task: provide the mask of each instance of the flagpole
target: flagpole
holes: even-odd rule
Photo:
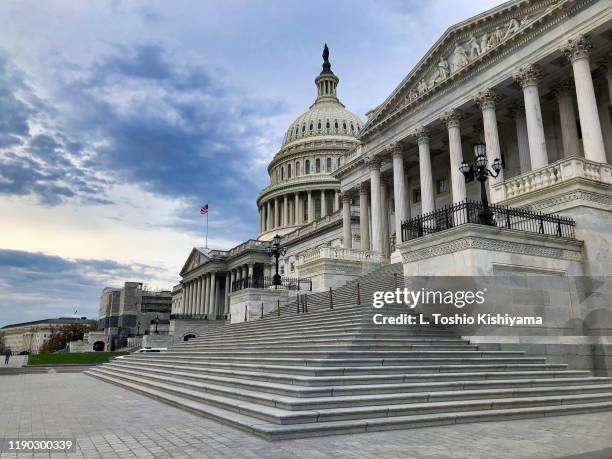
[[[206,215],[206,233],[205,248],[208,248],[208,218],[209,212],[207,212]]]

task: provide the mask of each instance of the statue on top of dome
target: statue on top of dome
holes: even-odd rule
[[[329,61],[329,49],[327,45],[325,43],[322,56],[324,61],[322,66],[323,68],[321,75],[328,74],[333,75],[333,73],[331,70],[331,65]]]

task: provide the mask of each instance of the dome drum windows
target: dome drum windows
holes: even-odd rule
[[[326,160],[326,172],[328,172],[328,173],[332,171],[332,160],[329,156]]]
[[[310,174],[310,160],[305,160],[305,169],[304,174],[306,175]]]
[[[317,173],[321,173],[321,162],[320,158],[317,158],[315,162],[315,172]]]
[[[292,171],[291,164],[288,164],[287,167],[287,179],[290,179],[291,177]]]
[[[295,169],[296,177],[299,176],[300,176],[301,172],[300,165],[300,161],[297,161],[296,164]]]

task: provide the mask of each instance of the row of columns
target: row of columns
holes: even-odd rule
[[[310,190],[306,192],[304,196],[300,197],[302,193],[296,193],[280,196],[269,200],[259,208],[259,232],[262,233],[277,228],[282,228],[290,226],[296,226],[311,222],[315,219],[314,198],[317,193],[320,197],[321,209],[320,217],[322,218],[333,212],[338,211],[339,195],[339,190],[323,189],[321,190]],[[333,201],[332,208],[328,209],[326,196],[333,191]],[[304,218],[304,205],[306,205],[307,211],[307,219]]]
[[[215,316],[220,313],[217,309],[216,300],[218,282],[217,273],[212,272],[183,283],[182,306],[182,313],[189,315],[202,315]]]
[[[575,89],[583,141],[584,157],[590,161],[606,163],[606,156],[589,61],[591,45],[588,39],[582,35],[569,41],[563,51],[573,65],[574,84],[564,82],[556,88],[561,122],[564,156],[576,155],[580,149],[572,93]],[[548,159],[538,86],[542,73],[537,65],[531,64],[520,69],[513,77],[523,91],[523,102],[514,108],[521,172],[548,166]],[[380,176],[381,160],[377,155],[365,158],[369,168],[372,233],[369,235],[367,193],[366,185],[360,185],[360,212],[362,249],[368,249],[371,241],[371,249],[376,252],[384,253],[385,239],[388,235],[385,225],[386,198],[385,185]],[[440,117],[446,125],[448,133],[452,188],[452,202],[459,202],[466,199],[465,180],[458,168],[463,159],[460,125],[461,115],[455,110],[449,110]],[[421,195],[421,212],[425,214],[435,210],[429,129],[425,126],[416,129],[412,135],[417,139]],[[493,89],[489,88],[479,92],[473,99],[481,110],[487,157],[490,165],[497,158],[501,158],[501,153],[495,105],[498,97]],[[403,163],[403,153],[398,143],[389,147],[393,163],[393,176],[396,235],[401,227],[401,222],[409,218],[409,203]],[[350,233],[350,210],[343,212],[344,226],[344,248],[352,248]],[[504,179],[503,169],[495,180],[489,180],[489,186]],[[607,70],[608,81],[612,86],[612,70]]]

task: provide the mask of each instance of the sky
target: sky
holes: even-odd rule
[[[121,286],[124,281],[141,281],[155,289],[169,289],[179,281],[178,273],[193,246],[204,245],[204,221],[198,210],[201,204],[209,202],[209,247],[225,249],[257,235],[256,195],[268,182],[266,166],[278,150],[287,127],[315,100],[314,78],[321,70],[323,43],[329,44],[332,69],[340,79],[338,93],[342,102],[365,122],[365,113],[382,102],[448,27],[500,3],[496,0],[342,0],[330,1],[260,0],[172,0],[3,0],[0,10],[0,325],[75,313],[96,318],[102,287]]]

